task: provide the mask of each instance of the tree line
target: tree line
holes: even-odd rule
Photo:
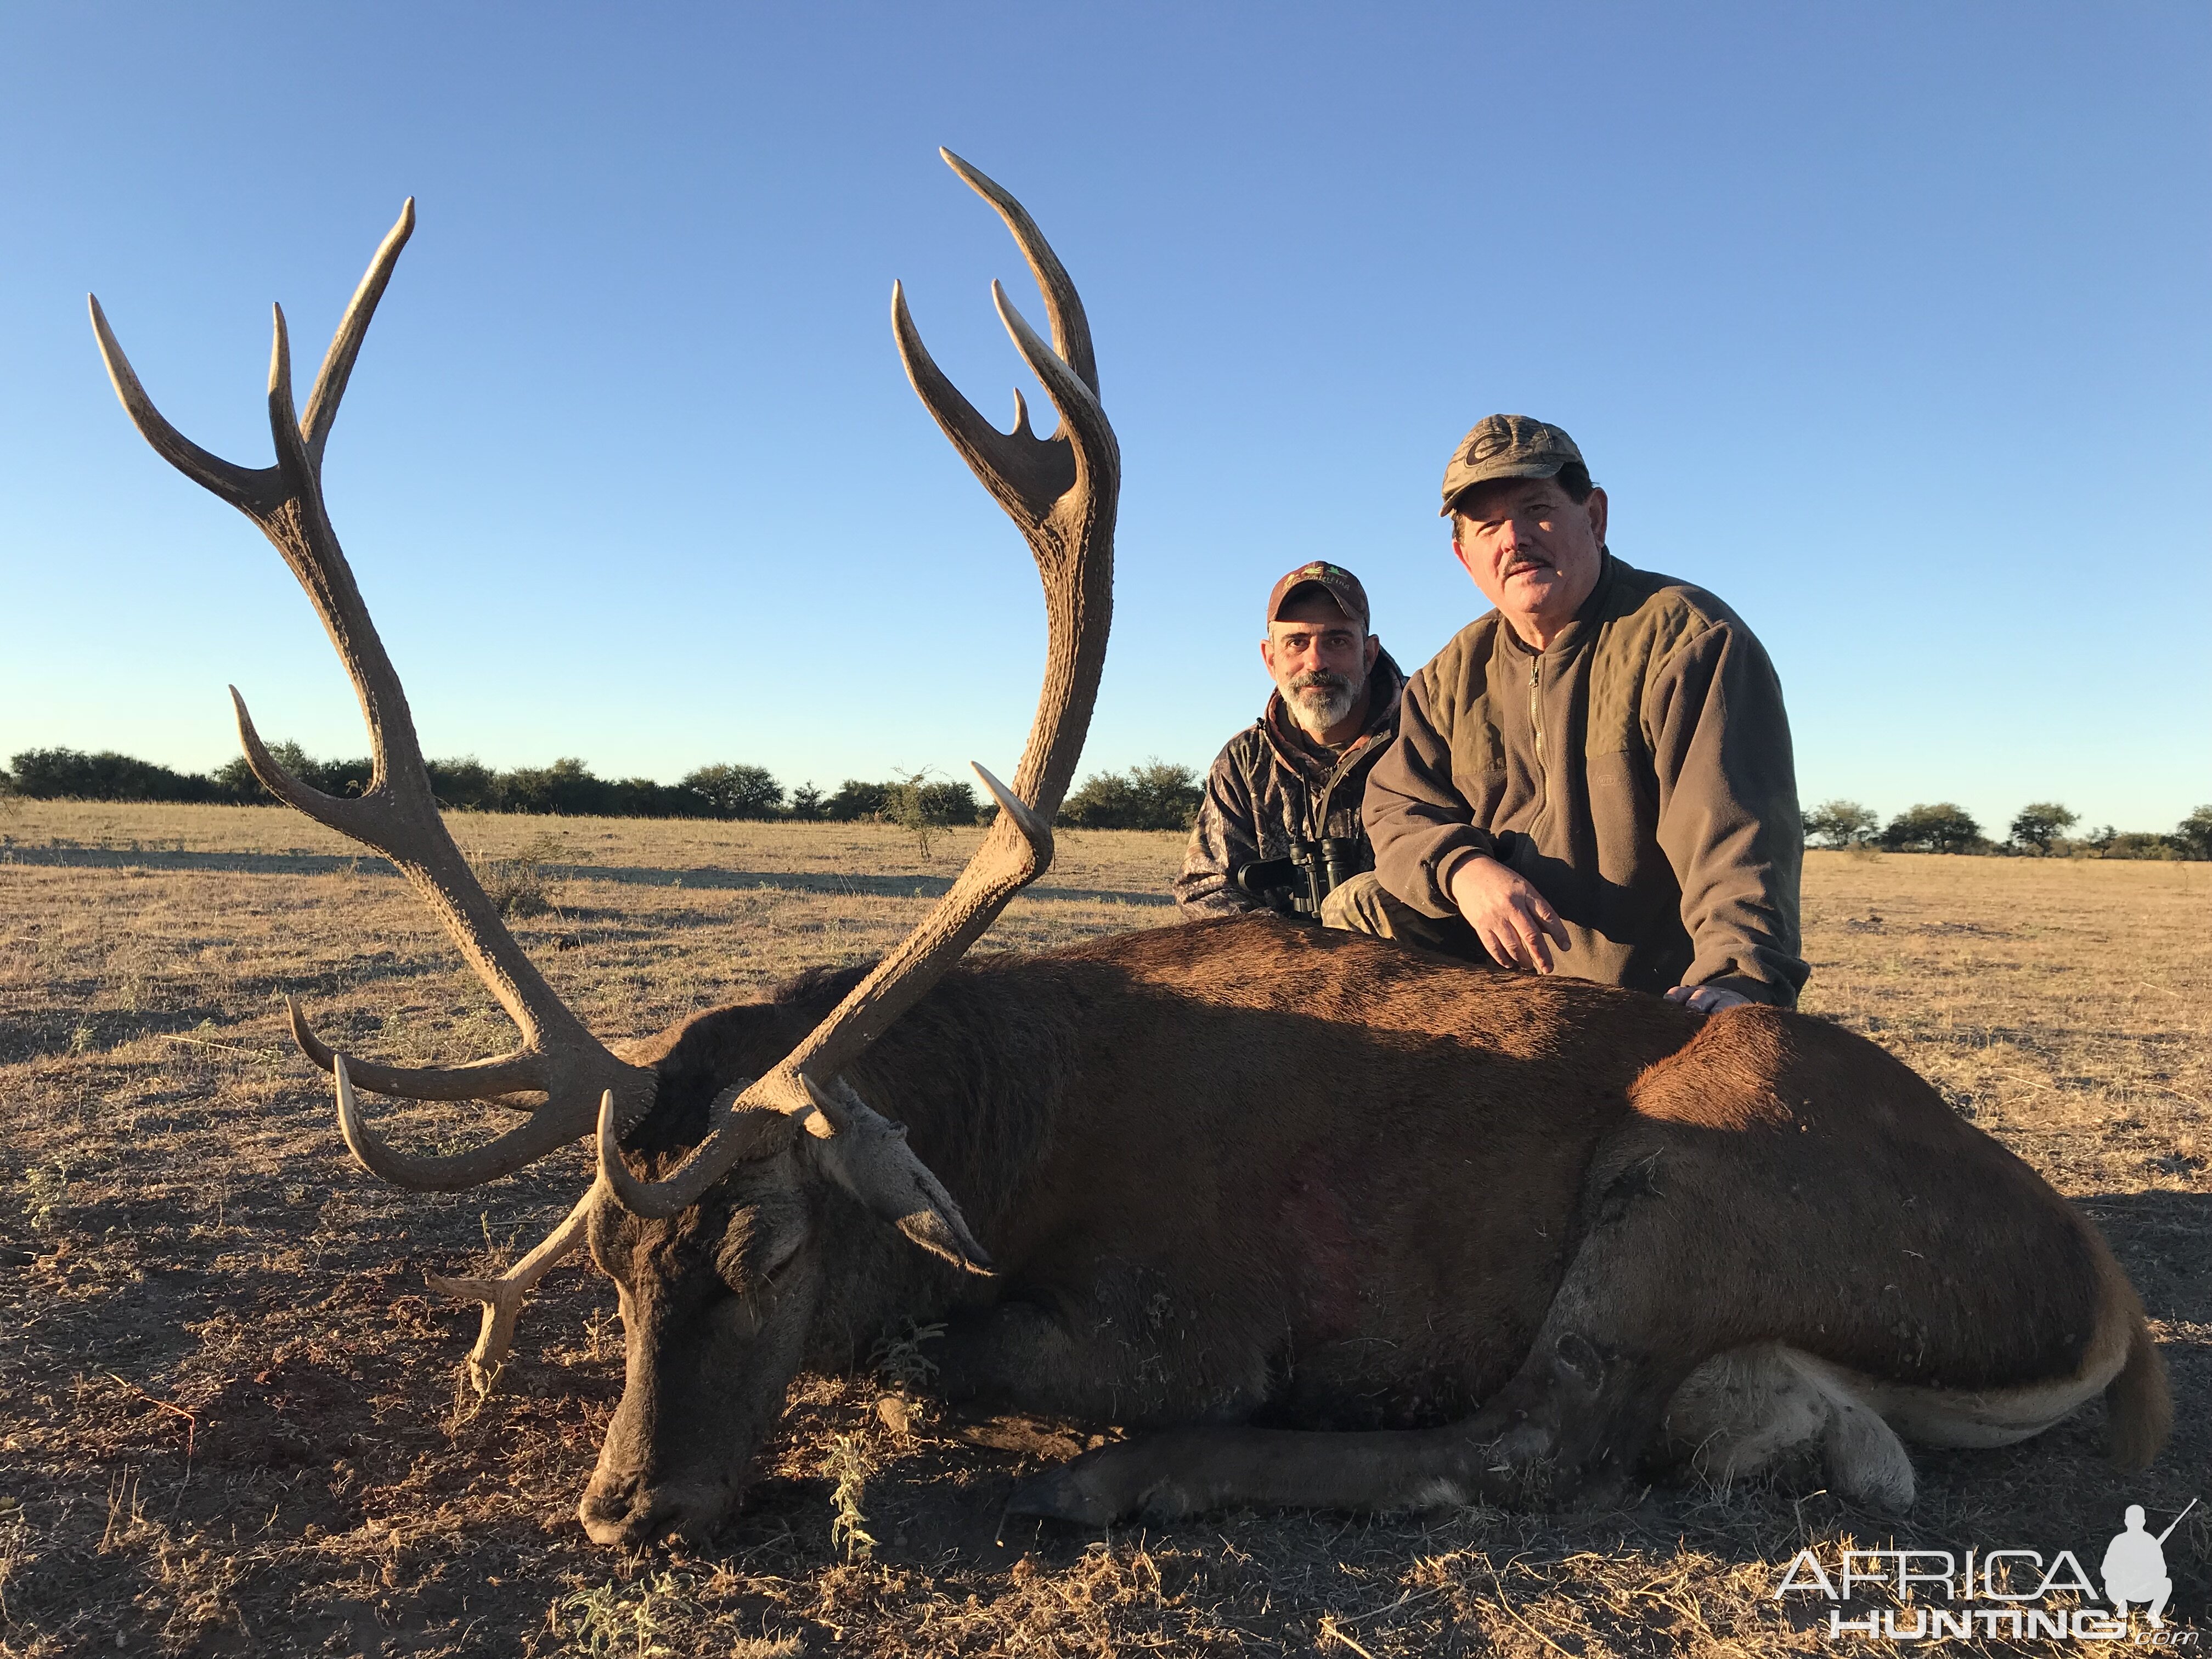
[[[548,766],[499,770],[466,757],[425,763],[440,804],[453,809],[570,816],[891,823],[918,832],[989,822],[997,810],[969,784],[918,772],[873,781],[848,778],[832,793],[809,783],[787,790],[763,766],[724,763],[697,768],[671,785],[644,778],[601,779],[578,758],[561,758]],[[1973,817],[1954,803],[1917,804],[1887,819],[1855,800],[1827,800],[1802,815],[1808,844],[1818,848],[1982,854],[2212,860],[2212,804],[2197,807],[2169,833],[2117,830],[2110,825],[2081,830],[2079,814],[2057,802],[2031,803],[2014,816],[2002,841],[1990,837]],[[186,773],[117,753],[55,748],[19,752],[0,775],[0,791],[34,799],[264,805],[275,803],[241,757],[210,773]],[[1075,829],[1188,830],[1202,799],[1202,778],[1189,766],[1155,759],[1125,770],[1093,773],[1067,796],[1057,822]],[[372,773],[368,759],[319,761],[288,742],[271,750],[289,772],[315,788],[341,797],[362,793]]]
[[[425,762],[437,799],[449,809],[557,815],[715,819],[893,823],[914,830],[988,823],[997,810],[968,782],[945,780],[922,770],[876,781],[847,779],[832,793],[807,783],[787,791],[764,767],[724,763],[697,768],[671,785],[644,778],[602,779],[580,760],[566,757],[544,767],[497,770],[472,757]],[[241,756],[210,773],[187,773],[118,753],[53,748],[18,752],[0,775],[0,791],[31,799],[243,805],[276,805]],[[1201,786],[1192,768],[1155,760],[1121,773],[1103,771],[1086,779],[1064,802],[1058,822],[1074,828],[1188,829],[1195,817]],[[373,772],[369,758],[319,761],[291,742],[270,750],[289,775],[326,793],[346,798],[365,793]]]
[[[1990,837],[1972,815],[1953,802],[1914,805],[1883,823],[1878,814],[1856,801],[1838,799],[1826,802],[1802,815],[1808,846],[1989,855],[2059,856],[2162,860],[2212,860],[2212,805],[2198,805],[2170,832],[2120,831],[2109,824],[2072,834],[2081,823],[2080,815],[2059,802],[2031,803],[2015,813],[2002,842]]]

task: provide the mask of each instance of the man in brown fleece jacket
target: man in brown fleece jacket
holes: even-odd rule
[[[1799,889],[1802,842],[1787,717],[1771,661],[1742,621],[1709,592],[1624,564],[1606,549],[1607,501],[1565,432],[1523,416],[1489,416],[1455,451],[1443,486],[1456,556],[1495,609],[1470,624],[1407,684],[1398,739],[1369,773],[1363,818],[1375,848],[1376,871],[1344,892],[1340,908],[1353,927],[1471,957],[1650,990],[1705,1012],[1748,1000],[1790,1006],[1808,971],[1800,955]]]

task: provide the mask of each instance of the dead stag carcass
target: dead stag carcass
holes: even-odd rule
[[[930,1355],[946,1395],[1154,1429],[1024,1484],[1013,1509],[1084,1522],[1237,1504],[1395,1508],[1492,1498],[1557,1503],[1621,1480],[1648,1454],[1670,1452],[1728,1478],[1816,1441],[1839,1490],[1891,1506],[1911,1500],[1913,1475],[1899,1436],[1942,1445],[1996,1445],[2032,1435],[2106,1389],[2117,1458],[2140,1463],[2163,1443],[2171,1407],[2136,1297],[2097,1233],[2045,1183],[1879,1048],[1818,1019],[1753,1007],[1702,1019],[1656,999],[1579,981],[1491,972],[1261,917],[1143,932],[1039,956],[960,958],[1015,892],[1042,872],[1097,690],[1108,629],[1119,461],[1077,292],[1027,213],[988,178],[946,157],[1013,231],[1047,301],[1050,346],[998,295],[1006,328],[1061,415],[1051,436],[992,428],[933,366],[895,289],[894,329],[916,392],[1036,554],[1050,628],[1044,689],[1026,750],[984,847],[915,933],[867,973],[808,975],[769,1001],[704,1012],[616,1056],[553,995],[479,889],[437,814],[404,697],[323,509],[323,447],[370,316],[413,223],[410,203],[343,319],[304,415],[295,417],[281,311],[269,397],[276,465],[237,468],[185,441],[152,408],[94,302],[100,342],[125,409],[159,453],[258,523],[310,594],[362,698],[376,769],[360,799],[326,797],[283,774],[238,705],[241,739],[257,776],[288,803],[394,860],[520,1029],[514,1053],[463,1066],[402,1070],[334,1054],[292,1011],[301,1048],[336,1079],[342,1133],[365,1166],[403,1187],[453,1191],[512,1172],[596,1129],[600,1176],[552,1235],[498,1281],[445,1281],[486,1306],[474,1363],[487,1381],[506,1354],[517,1302],[552,1262],[584,1238],[621,1293],[628,1382],[579,1512],[603,1544],[708,1534],[729,1510],[799,1368],[852,1368],[886,1331],[943,1322]],[[465,1153],[423,1158],[386,1146],[362,1121],[355,1087],[404,1097],[523,1103],[525,1121]]]

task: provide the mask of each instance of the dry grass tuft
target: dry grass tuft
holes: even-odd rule
[[[2152,1471],[2119,1476],[2105,1465],[2095,1412],[2020,1449],[1920,1455],[1923,1498],[1906,1523],[1856,1512],[1801,1476],[1717,1492],[1659,1488],[1617,1511],[1569,1516],[1231,1515],[1094,1537],[1000,1521],[1013,1480],[1086,1443],[1091,1425],[953,1423],[927,1398],[927,1331],[887,1344],[867,1377],[800,1377],[748,1505],[703,1556],[611,1557],[586,1543],[571,1514],[621,1385],[619,1329],[606,1283],[571,1262],[540,1288],[500,1391],[479,1401],[454,1386],[477,1315],[428,1293],[422,1271],[479,1271],[540,1236],[586,1177],[582,1152],[475,1194],[422,1199],[383,1187],[344,1160],[320,1078],[289,1055],[279,998],[298,992],[332,1040],[403,1062],[499,1051],[512,1034],[394,873],[298,817],[276,810],[19,804],[0,842],[0,1656],[299,1654],[1050,1655],[1743,1655],[1826,1650],[1826,1628],[1772,1599],[1778,1573],[1801,1547],[2008,1545],[2095,1556],[2129,1501],[2171,1518],[2212,1468],[2212,869],[2194,866],[1814,854],[1807,874],[1809,1006],[1882,1042],[2095,1215],[2145,1295],[2180,1401],[2177,1442]],[[933,865],[894,826],[561,822],[459,817],[459,838],[489,860],[528,859],[561,908],[514,924],[557,988],[605,1035],[635,1035],[812,967],[878,952],[918,917],[981,832],[950,830]],[[991,944],[1025,949],[1172,919],[1161,899],[1181,837],[1093,831],[1062,836],[1055,869],[998,923]],[[2166,1544],[2183,1626],[2212,1609],[2212,1528],[2201,1507]],[[377,1109],[410,1144],[456,1144],[477,1133],[471,1109],[390,1103]]]

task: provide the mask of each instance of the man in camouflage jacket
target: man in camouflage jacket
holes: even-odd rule
[[[1368,771],[1395,736],[1403,674],[1371,632],[1366,596],[1356,577],[1338,565],[1316,561],[1285,574],[1270,593],[1262,656],[1277,686],[1261,719],[1231,739],[1211,768],[1183,868],[1172,886],[1177,903],[1187,916],[1231,914],[1264,908],[1262,899],[1237,887],[1235,873],[1249,864],[1286,859],[1296,844],[1335,838],[1354,845],[1346,872],[1370,870],[1373,858],[1362,826],[1361,806]]]

